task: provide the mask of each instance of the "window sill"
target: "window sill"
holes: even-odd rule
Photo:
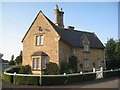
[[[37,46],[44,46],[42,45],[34,45]]]
[[[32,71],[42,71],[39,69],[32,69]]]
[[[83,51],[83,53],[90,53],[90,51]]]

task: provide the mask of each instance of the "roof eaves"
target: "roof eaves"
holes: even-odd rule
[[[25,38],[27,34],[31,28],[35,21],[39,15],[39,14],[43,12],[40,10],[36,17],[30,26],[28,30],[23,38],[21,42],[23,42],[23,41]]]

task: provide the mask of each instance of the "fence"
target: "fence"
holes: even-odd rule
[[[4,72],[3,76],[2,77],[5,81],[16,84],[31,85],[56,85],[67,84],[72,83],[85,81],[94,80],[96,79],[96,74],[97,76],[96,72],[80,73],[69,74],[53,75],[36,75],[22,74],[10,73]],[[120,70],[116,69],[117,70],[110,70],[101,72],[103,73],[103,77],[106,78],[112,76],[117,76],[118,74],[119,71],[120,73]]]

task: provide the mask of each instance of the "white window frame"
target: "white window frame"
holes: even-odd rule
[[[40,70],[40,67],[41,63],[40,65],[41,61],[40,63],[40,58],[33,58],[33,70]]]
[[[84,51],[89,51],[89,45],[84,45]]]
[[[42,60],[42,69],[46,69],[46,58],[45,58],[43,59]]]
[[[88,59],[84,59],[84,67],[87,68],[90,66],[90,61]]]
[[[101,61],[102,60],[98,59],[98,66],[101,66]]]
[[[42,35],[38,36],[36,36],[36,45],[38,46],[39,45],[43,45],[44,41],[44,36]]]

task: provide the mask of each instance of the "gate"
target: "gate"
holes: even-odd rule
[[[100,71],[96,71],[96,79],[99,79],[103,78],[103,68],[101,66]]]

